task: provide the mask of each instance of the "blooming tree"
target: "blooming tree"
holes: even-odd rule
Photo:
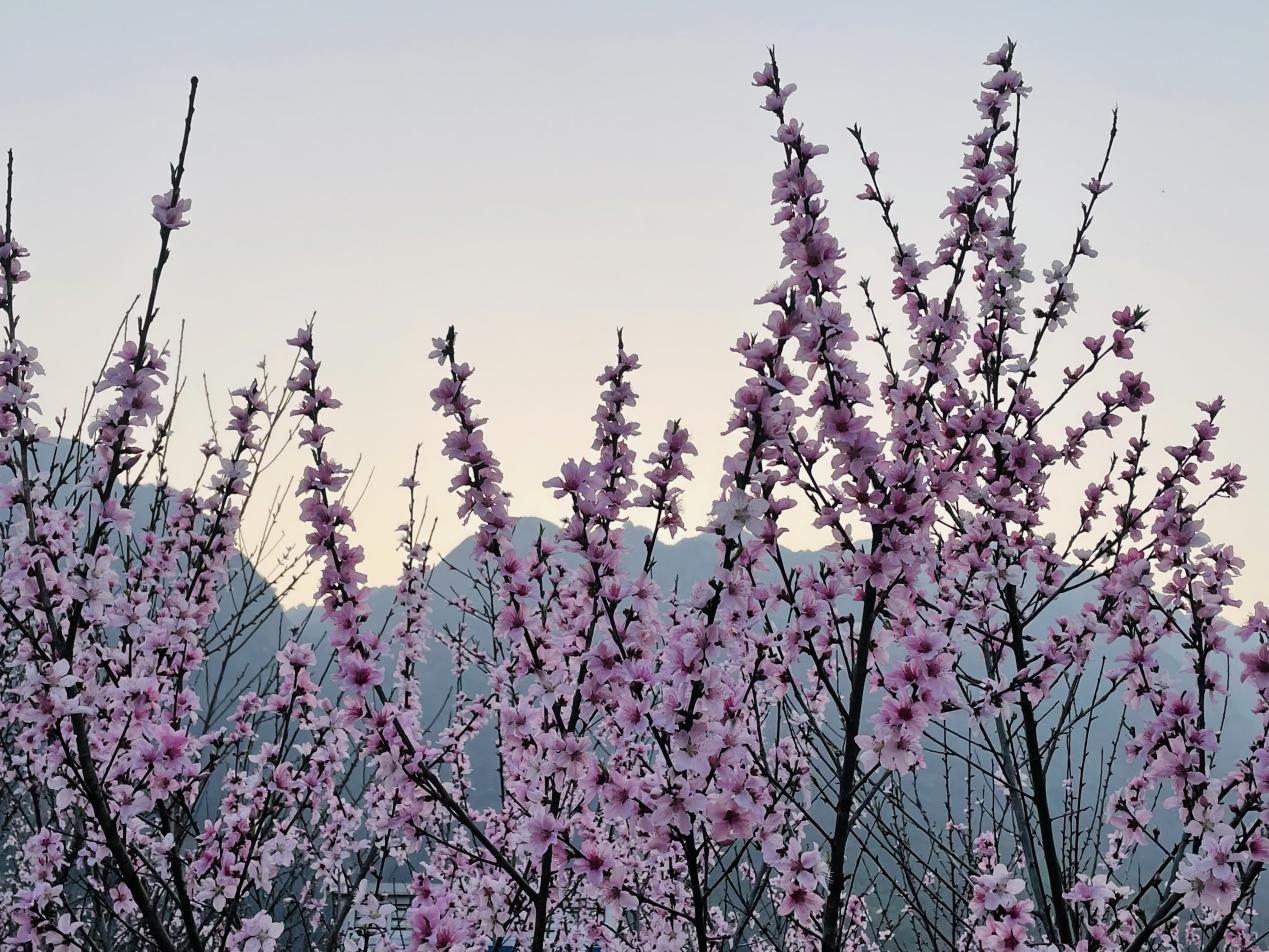
[[[641,364],[622,338],[601,375],[592,445],[545,483],[561,506],[561,527],[526,536],[518,527],[454,329],[434,341],[433,407],[443,415],[458,514],[475,531],[461,590],[439,585],[415,470],[406,480],[400,575],[386,620],[377,617],[356,539],[349,471],[334,456],[331,421],[340,403],[323,380],[313,324],[299,328],[285,384],[267,372],[233,393],[226,426],[205,443],[196,489],[173,486],[166,462],[182,371],[157,336],[159,290],[173,240],[192,210],[183,189],[197,81],[167,191],[152,198],[160,245],[147,294],[129,311],[78,422],[42,415],[38,353],[22,338],[14,292],[29,277],[12,218],[13,156],[0,249],[6,329],[0,364],[0,598],[6,666],[0,703],[0,904],[6,945],[37,950],[464,949],[514,941],[533,949],[1103,950],[1260,949],[1255,899],[1269,844],[1262,829],[1269,786],[1269,609],[1231,622],[1239,558],[1203,533],[1204,509],[1243,488],[1237,465],[1213,465],[1221,398],[1199,404],[1191,439],[1154,454],[1143,413],[1152,389],[1129,364],[1147,311],[1123,306],[1084,338],[1082,364],[1040,374],[1076,314],[1075,270],[1098,256],[1089,239],[1117,131],[1114,123],[1066,253],[1035,279],[1016,231],[1023,83],[1011,41],[990,55],[942,239],[928,257],[904,239],[878,156],[852,128],[863,171],[862,200],[893,246],[890,308],[864,277],[850,285],[813,160],[828,150],[808,140],[773,56],[755,76],[779,146],[772,200],[783,249],[780,279],[758,299],[766,318],[733,347],[744,370],[725,429],[735,440],[704,526],[715,555],[683,589],[655,569],[666,542],[686,528],[682,494],[696,450],[682,421],[672,420],[640,463],[633,381]],[[241,519],[286,438],[306,454],[296,487],[306,537],[266,569],[268,546],[246,547]],[[305,579],[316,585],[316,621],[293,625],[277,601]],[[781,539],[798,517],[824,534],[821,550],[800,558]],[[1088,484],[1074,507],[1049,500],[1059,472]],[[492,737],[497,789],[482,786],[476,760]],[[438,699],[424,674],[448,669],[454,689]],[[234,659],[269,644],[262,670]],[[284,500],[259,501],[271,526]]]

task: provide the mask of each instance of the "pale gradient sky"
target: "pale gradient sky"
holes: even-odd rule
[[[1235,544],[1249,564],[1241,595],[1269,599],[1269,392],[1267,320],[1255,297],[1269,259],[1266,108],[1269,80],[1269,6],[1261,3],[1016,3],[990,8],[971,4],[755,3],[10,3],[5,6],[5,141],[18,155],[17,236],[33,250],[20,310],[50,375],[42,388],[47,411],[75,403],[126,303],[145,286],[157,241],[148,196],[164,189],[191,72],[202,80],[187,179],[193,225],[177,235],[162,300],[168,334],[187,320],[187,369],[207,375],[214,398],[250,378],[257,359],[288,360],[284,339],[315,309],[325,378],[346,406],[334,416],[336,453],[376,470],[359,519],[373,582],[391,581],[404,493],[395,488],[419,440],[442,549],[461,538],[438,445],[444,428],[425,398],[438,372],[425,358],[430,338],[453,322],[491,421],[487,430],[522,514],[559,514],[541,483],[565,456],[589,453],[596,374],[609,358],[618,325],[646,367],[636,378],[645,454],[668,417],[681,415],[701,451],[687,519],[699,525],[715,490],[728,400],[741,376],[728,346],[763,316],[750,302],[778,276],[779,246],[767,202],[778,151],[748,78],[774,42],[785,78],[801,86],[792,110],[832,152],[818,162],[851,280],[867,274],[888,285],[888,249],[873,207],[854,201],[863,177],[845,128],[858,120],[881,160],[905,233],[928,253],[938,236],[945,189],[954,184],[985,54],[1009,34],[1019,41],[1018,64],[1034,90],[1024,114],[1020,229],[1035,273],[1065,251],[1115,103],[1121,107],[1121,137],[1092,239],[1102,257],[1081,265],[1076,341],[1104,329],[1109,310],[1135,302],[1153,309],[1137,364],[1162,394],[1150,410],[1157,446],[1185,439],[1194,400],[1224,393],[1230,402],[1217,457],[1240,460],[1252,480],[1246,495],[1208,520],[1212,536]],[[205,436],[205,412],[193,387],[176,443],[188,454]]]

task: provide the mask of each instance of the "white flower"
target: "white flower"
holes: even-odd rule
[[[1055,260],[1050,269],[1044,269],[1043,273],[1046,282],[1050,284],[1056,284],[1062,282],[1065,278],[1068,272],[1067,266],[1063,261]]]
[[[753,531],[766,515],[769,507],[765,500],[749,496],[739,491],[734,491],[726,498],[715,503],[712,513],[714,517],[713,526],[720,529],[728,536],[739,536],[743,530]]]
[[[241,928],[230,937],[230,947],[237,952],[274,952],[283,928],[282,924],[274,921],[267,913],[263,911],[244,921]]]
[[[984,890],[982,901],[984,908],[989,911],[1012,904],[1014,897],[1022,891],[1024,884],[1020,878],[1012,878],[1010,870],[1002,864],[997,864],[992,871],[977,878],[978,884]]]

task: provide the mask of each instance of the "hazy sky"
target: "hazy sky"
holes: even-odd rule
[[[191,73],[202,80],[186,185],[193,225],[177,235],[162,299],[166,334],[186,319],[187,370],[206,375],[218,411],[260,358],[290,360],[283,340],[316,309],[324,377],[346,404],[334,417],[337,455],[375,471],[359,515],[373,581],[391,580],[404,493],[395,488],[419,440],[442,548],[461,538],[438,449],[443,427],[426,398],[438,368],[425,360],[431,338],[453,322],[491,422],[487,429],[521,513],[558,514],[542,483],[564,457],[589,453],[596,383],[620,325],[646,367],[636,376],[644,455],[669,416],[682,417],[701,451],[687,519],[700,525],[716,487],[728,401],[741,375],[728,346],[764,317],[751,303],[778,276],[779,238],[770,226],[769,181],[780,155],[749,77],[774,42],[785,78],[800,85],[792,110],[832,152],[818,162],[851,281],[867,274],[889,284],[889,251],[874,209],[852,199],[863,179],[846,127],[858,120],[881,160],[905,233],[927,253],[938,237],[945,190],[957,181],[962,138],[979,126],[971,101],[987,72],[980,61],[1009,34],[1019,41],[1018,64],[1034,91],[1024,111],[1020,229],[1035,273],[1066,250],[1116,103],[1122,132],[1092,238],[1102,257],[1082,265],[1074,340],[1103,331],[1110,310],[1137,302],[1153,310],[1137,363],[1161,394],[1149,411],[1159,447],[1186,438],[1195,400],[1223,393],[1230,400],[1217,457],[1241,461],[1252,482],[1243,500],[1212,514],[1210,534],[1236,545],[1249,564],[1242,596],[1269,599],[1269,473],[1266,315],[1256,299],[1266,261],[1269,7],[1259,2],[1002,4],[752,3],[228,3],[6,3],[4,142],[18,153],[17,236],[33,250],[20,310],[48,371],[43,402],[49,412],[77,401],[125,305],[145,286],[157,243],[148,198],[165,187]],[[207,432],[196,379],[177,436],[187,457]]]

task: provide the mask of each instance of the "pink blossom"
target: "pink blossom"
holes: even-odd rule
[[[165,228],[175,230],[186,226],[189,222],[184,216],[192,206],[192,201],[187,198],[175,199],[173,189],[163,194],[153,196],[152,201],[153,208],[152,217]]]

